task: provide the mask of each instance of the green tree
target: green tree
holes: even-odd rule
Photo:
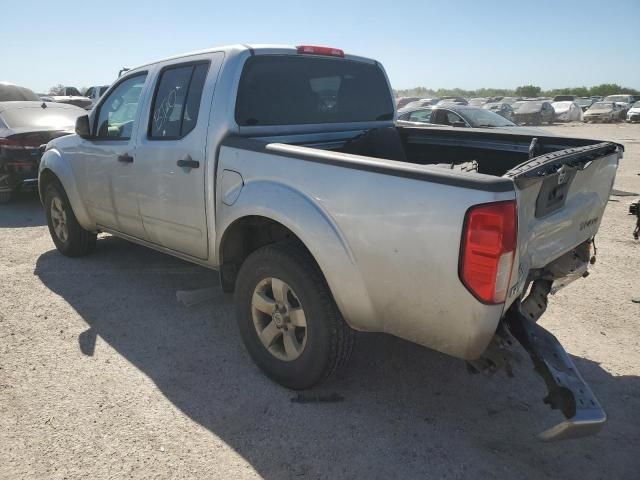
[[[531,85],[523,85],[525,86],[520,86],[516,88],[515,93],[517,96],[528,97],[536,97],[540,96],[541,88],[537,86]]]

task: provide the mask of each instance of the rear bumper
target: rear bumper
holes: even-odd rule
[[[578,371],[571,358],[554,335],[524,315],[519,307],[514,305],[505,316],[506,324],[510,332],[522,345],[531,357],[536,371],[545,381],[549,393],[543,401],[553,409],[559,409],[567,419],[539,434],[540,440],[549,441],[588,436],[598,433],[608,418],[592,391]]]

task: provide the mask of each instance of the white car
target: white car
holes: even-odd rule
[[[640,122],[640,101],[636,101],[628,111],[627,114],[626,118],[627,122]]]
[[[575,101],[559,101],[551,103],[555,111],[555,120],[562,122],[579,121],[583,121],[583,112],[581,106]]]

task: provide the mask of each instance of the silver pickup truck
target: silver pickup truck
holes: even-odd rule
[[[354,330],[389,333],[468,361],[471,370],[492,371],[508,365],[515,338],[526,349],[550,390],[545,402],[562,411],[567,420],[541,434],[546,440],[596,433],[607,417],[556,338],[536,323],[546,308],[548,296],[574,279],[586,276],[589,263],[595,261],[594,242],[622,154],[622,146],[610,142],[444,127],[396,126],[392,91],[382,66],[375,60],[349,55],[335,48],[233,45],[179,56],[133,68],[116,81],[88,115],[78,118],[75,134],[48,142],[39,167],[39,188],[53,241],[62,255],[81,256],[94,250],[97,232],[105,232],[219,271],[223,290],[234,293],[239,330],[250,355],[267,375],[287,388],[304,389],[319,383],[345,364],[353,348]]]

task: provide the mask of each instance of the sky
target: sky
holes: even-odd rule
[[[495,0],[477,1],[467,0],[411,1],[346,0],[298,1],[112,0],[105,2],[0,0],[0,81],[7,81],[46,93],[51,85],[62,84],[78,88],[111,83],[122,66],[134,66],[177,54],[222,45],[238,43],[261,43],[323,45],[340,48],[349,53],[375,58],[385,66],[393,87],[398,89],[415,87],[476,89],[481,87],[512,88],[526,84],[534,84],[546,89],[609,83],[640,89],[640,0],[579,1],[569,0]]]

